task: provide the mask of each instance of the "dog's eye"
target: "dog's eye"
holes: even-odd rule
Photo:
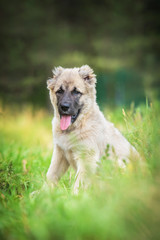
[[[81,95],[83,94],[76,89],[75,87],[72,92],[73,95]]]
[[[61,88],[55,93],[58,94],[63,94],[64,92],[65,91]]]

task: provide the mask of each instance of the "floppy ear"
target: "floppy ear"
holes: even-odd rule
[[[49,90],[53,90],[57,79],[61,74],[62,73],[64,69],[60,66],[58,67],[56,67],[52,70],[53,74],[53,78],[51,78],[48,80],[47,81],[47,87]]]
[[[47,80],[47,87],[49,90],[53,90],[55,85],[55,79],[53,78],[49,78],[51,79]]]
[[[83,66],[79,68],[79,73],[80,75],[84,80],[85,81],[90,84],[95,84],[96,82],[96,76],[93,71],[93,69],[92,69],[87,65],[83,65]]]

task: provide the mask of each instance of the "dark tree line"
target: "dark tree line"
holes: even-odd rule
[[[6,101],[26,101],[46,103],[46,96],[45,83],[46,77],[51,76],[51,70],[55,65],[74,66],[88,63],[99,73],[110,74],[120,69],[131,69],[141,75],[143,84],[149,88],[152,87],[158,89],[160,85],[159,79],[160,69],[159,71],[160,36],[159,32],[160,26],[160,19],[159,15],[160,5],[158,0],[142,0],[138,1],[126,0],[121,1],[111,0],[67,0],[63,1],[57,0],[50,0],[40,1],[36,0],[20,1],[19,0],[9,1],[1,0],[0,20],[1,24],[0,39],[1,52],[0,63],[1,67],[0,80],[0,97]]]

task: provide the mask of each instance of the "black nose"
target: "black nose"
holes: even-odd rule
[[[70,104],[68,103],[63,103],[62,105],[61,103],[61,108],[63,112],[67,112],[69,110]]]

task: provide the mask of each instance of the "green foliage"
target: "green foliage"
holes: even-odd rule
[[[107,159],[107,155],[103,157],[97,173],[91,180],[92,185],[87,191],[80,190],[79,196],[74,196],[72,192],[75,173],[71,168],[61,180],[56,188],[51,190],[46,185],[40,193],[31,198],[30,195],[33,191],[41,189],[45,182],[45,175],[50,163],[52,152],[51,116],[43,110],[34,110],[28,107],[21,110],[17,108],[13,109],[1,109],[0,130],[1,134],[0,143],[0,239],[98,239],[159,239],[159,228],[160,214],[159,202],[160,198],[159,187],[160,177],[159,179],[160,170],[159,157],[160,141],[159,137],[160,133],[158,125],[160,121],[160,102],[154,102],[153,104],[139,107],[135,109],[133,104],[129,110],[119,108],[114,110],[105,109],[105,115],[115,123],[115,124],[138,150],[143,158],[143,162],[131,162],[125,171],[118,168],[116,164]]]

